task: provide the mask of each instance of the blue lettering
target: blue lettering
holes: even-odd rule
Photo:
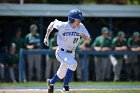
[[[76,32],[72,32],[73,37],[74,35],[74,33]]]
[[[66,36],[69,36],[69,32],[66,32]]]
[[[63,36],[65,36],[65,33],[62,33]]]
[[[75,32],[65,32],[61,34],[64,36],[79,36],[79,33]]]

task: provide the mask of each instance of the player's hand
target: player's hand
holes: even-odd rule
[[[85,39],[88,37],[84,34],[82,33],[81,33],[79,33],[79,36]]]
[[[45,37],[44,40],[44,44],[47,46],[49,46],[49,39]]]
[[[34,45],[27,45],[27,47],[26,45],[27,49],[33,49],[34,47]]]
[[[79,36],[83,38],[85,43],[89,44],[90,42],[90,38],[87,38],[89,37],[82,33],[79,33]]]

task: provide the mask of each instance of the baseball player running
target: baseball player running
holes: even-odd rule
[[[44,41],[45,45],[49,46],[49,36],[51,32],[55,29],[58,30],[57,39],[58,48],[57,49],[55,53],[57,60],[61,63],[59,68],[57,72],[53,77],[52,79],[48,79],[47,81],[48,87],[48,93],[53,93],[54,89],[54,85],[59,79],[63,79],[64,77],[64,83],[63,88],[61,92],[64,93],[70,93],[69,90],[69,82],[71,78],[73,73],[76,69],[77,65],[77,61],[75,59],[75,50],[81,37],[82,38],[88,43],[90,42],[90,36],[87,30],[83,24],[81,22],[84,18],[83,19],[82,13],[81,11],[77,9],[74,9],[70,11],[68,16],[68,20],[67,22],[63,22],[56,19],[52,22],[50,24],[47,29],[47,32],[45,36]]]

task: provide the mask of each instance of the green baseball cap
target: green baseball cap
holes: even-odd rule
[[[139,32],[135,32],[134,31],[133,36],[139,36],[140,35]]]
[[[125,36],[125,33],[123,31],[119,31],[117,35],[118,36]]]
[[[32,24],[31,26],[30,24],[30,30],[37,30],[38,28],[36,24]]]
[[[109,33],[109,29],[107,27],[103,27],[101,30],[102,33]]]

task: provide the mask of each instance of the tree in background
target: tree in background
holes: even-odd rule
[[[140,0],[128,0],[127,4],[138,5],[140,5]]]

